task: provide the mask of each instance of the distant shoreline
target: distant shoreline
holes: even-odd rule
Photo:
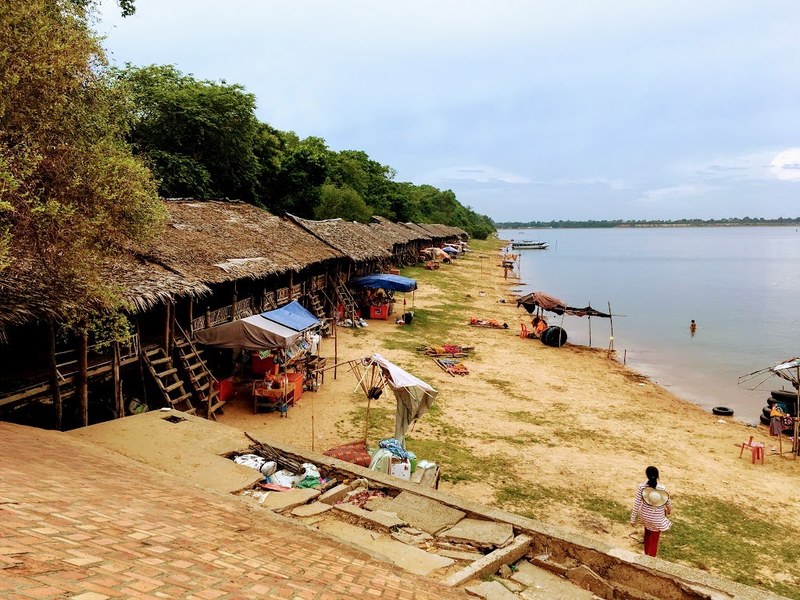
[[[754,221],[733,220],[717,221],[681,221],[659,222],[637,221],[570,221],[515,223],[495,223],[496,230],[507,229],[585,229],[640,228],[676,228],[699,227],[800,227],[800,218],[793,219]]]

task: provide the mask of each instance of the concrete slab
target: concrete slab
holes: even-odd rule
[[[470,594],[486,600],[517,600],[517,596],[497,581],[483,582],[466,588],[466,591]]]
[[[490,549],[504,547],[513,541],[513,528],[511,524],[491,521],[464,518],[452,527],[439,533],[437,537],[445,541],[454,542],[465,542],[480,548]]]
[[[331,505],[335,504],[346,496],[346,494],[352,490],[352,486],[345,484],[340,484],[323,493],[319,498],[319,502]]]
[[[446,585],[452,587],[459,586],[472,579],[477,579],[487,575],[494,574],[502,565],[515,562],[527,554],[532,539],[525,535],[518,535],[511,544],[504,548],[496,550],[478,560],[461,570],[452,574],[442,582]]]
[[[470,562],[477,560],[483,557],[483,554],[476,552],[470,552],[454,550],[441,549],[437,553],[443,556],[457,560],[469,561]]]
[[[334,537],[357,547],[376,559],[391,563],[406,571],[426,576],[439,569],[447,567],[453,564],[453,560],[402,543],[376,532],[372,532],[360,527],[331,518],[322,521],[317,525],[318,529]]]
[[[595,595],[606,600],[613,600],[614,596],[614,589],[601,577],[591,569],[585,565],[581,565],[572,569],[567,572],[567,579],[584,589],[589,590]]]
[[[309,517],[319,515],[332,509],[332,506],[319,501],[308,504],[298,506],[291,511],[291,515],[299,517]]]
[[[438,532],[453,526],[467,514],[462,511],[451,508],[441,503],[426,497],[404,491],[383,505],[383,510],[393,512],[413,526],[429,534],[434,535]]]
[[[281,492],[270,492],[261,505],[263,507],[276,512],[292,509],[308,502],[318,497],[320,494],[319,490],[311,489],[298,489],[294,488],[287,491]]]
[[[404,543],[415,546],[426,544],[432,540],[432,536],[423,532],[416,534],[409,533],[403,529],[393,532],[391,535],[392,538]]]
[[[527,561],[521,561],[516,564],[517,571],[512,575],[511,579],[527,587],[520,593],[520,597],[526,600],[591,600],[593,595],[590,591],[580,588],[566,580],[548,571],[535,566]]]
[[[351,504],[344,503],[333,506],[334,511],[354,520],[359,523],[372,529],[387,532],[406,525],[406,522],[393,513],[388,513],[381,511],[369,511]]]
[[[241,431],[197,416],[172,410],[148,412],[69,431],[65,435],[74,436],[170,474],[201,488],[226,493],[234,493],[251,487],[264,478],[257,470],[237,464],[221,455],[229,452],[248,449],[250,442]],[[176,416],[183,420],[174,423],[164,419]]]

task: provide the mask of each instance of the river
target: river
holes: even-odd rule
[[[605,312],[611,304],[617,358],[671,390],[674,394],[708,409],[721,405],[733,408],[737,419],[755,424],[770,390],[790,387],[784,381],[773,376],[752,392],[737,382],[740,376],[800,354],[800,231],[794,227],[684,227],[676,228],[551,229],[499,230],[500,239],[548,241],[549,250],[519,250],[520,293],[539,290],[558,297],[574,307],[590,305]],[[589,320],[568,316],[562,321],[572,343],[589,344]],[[606,319],[591,319],[592,346],[609,347],[610,329]],[[698,325],[693,336],[689,330],[692,318]],[[549,324],[560,324],[562,318],[552,315]]]

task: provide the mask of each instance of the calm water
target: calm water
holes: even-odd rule
[[[793,227],[740,227],[732,228],[666,228],[638,229],[500,230],[500,239],[528,239],[550,241],[550,250],[521,250],[520,268],[522,293],[539,290],[556,296],[573,306],[591,305],[606,312],[609,300],[614,317],[614,343],[620,361],[627,353],[627,364],[646,374],[681,397],[708,408],[722,404],[735,409],[736,418],[755,424],[770,389],[780,389],[785,382],[773,377],[753,392],[737,384],[739,376],[800,354],[800,231]],[[563,325],[572,343],[587,344],[589,331],[587,318],[565,317]],[[606,319],[592,319],[592,346],[608,347],[610,331]],[[693,318],[698,323],[696,334],[691,337],[688,325]],[[560,318],[552,315],[549,323],[556,324]]]

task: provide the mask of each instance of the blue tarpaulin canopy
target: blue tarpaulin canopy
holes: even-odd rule
[[[398,275],[377,273],[351,279],[349,285],[353,287],[360,287],[376,289],[381,288],[385,290],[393,291],[408,292],[417,289],[417,285],[416,280]]]
[[[295,300],[290,303],[277,309],[261,313],[260,316],[273,322],[296,331],[302,332],[312,328],[320,326],[321,322],[311,313]]]

